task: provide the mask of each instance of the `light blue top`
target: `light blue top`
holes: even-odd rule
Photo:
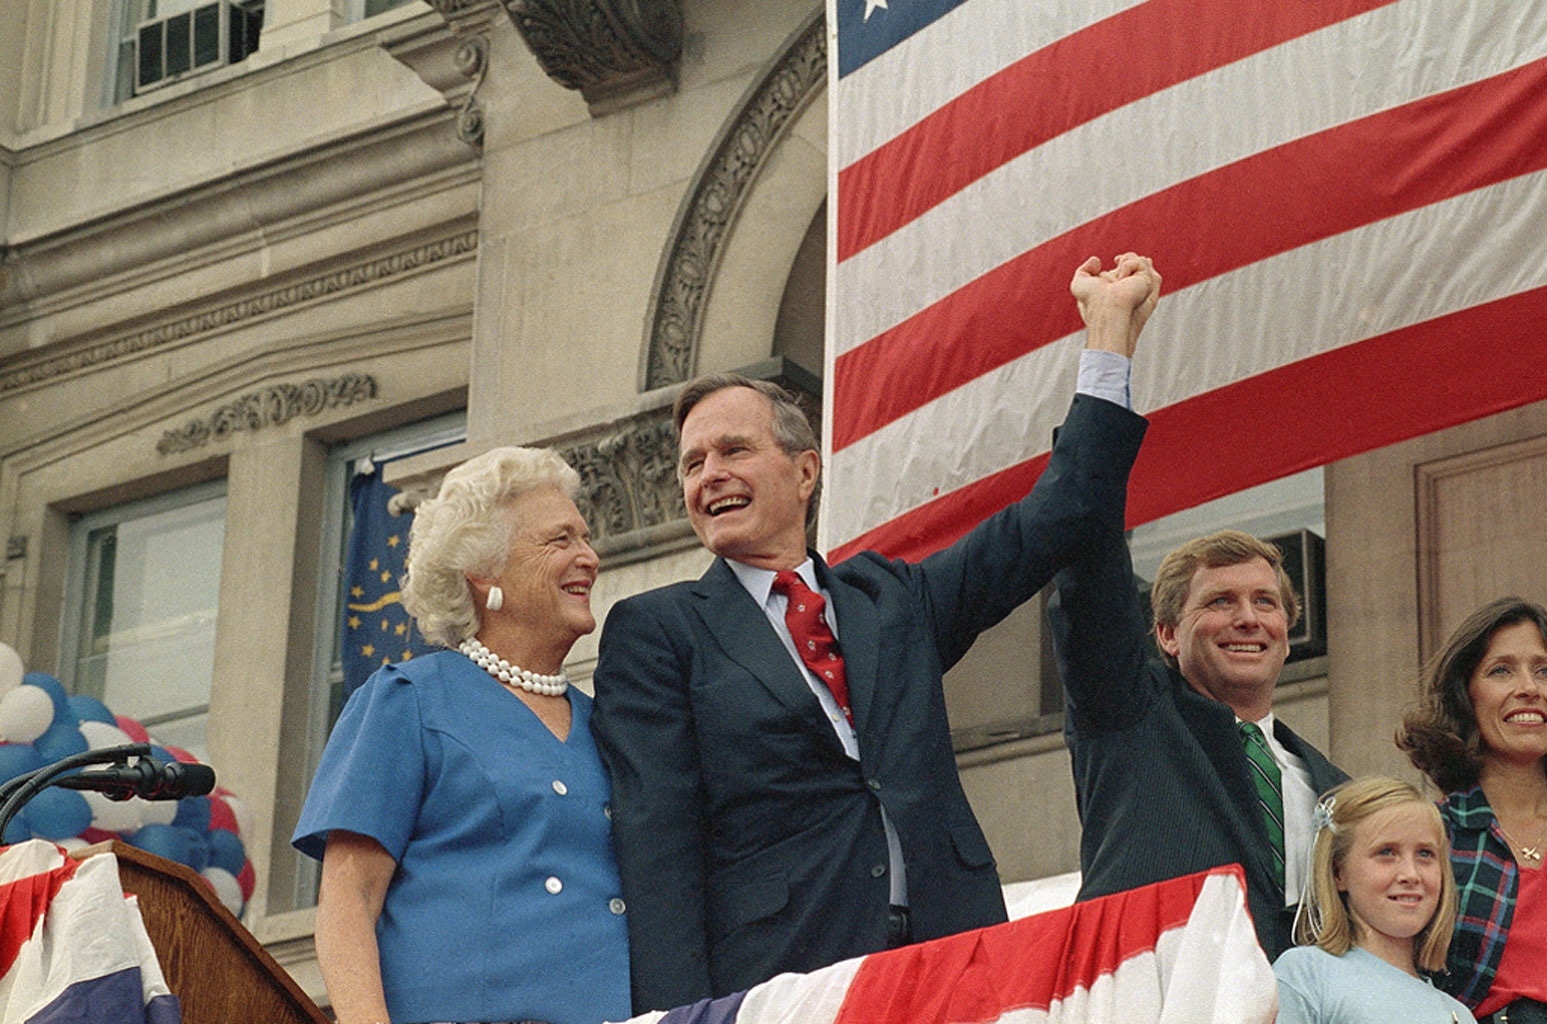
[[[1278,1024],[1476,1024],[1473,1015],[1466,1007],[1425,980],[1409,975],[1357,945],[1339,957],[1313,946],[1299,946],[1284,952],[1272,966],[1278,981],[1279,1007]]]
[[[376,928],[386,999],[393,1022],[543,1020],[552,1024],[594,1024],[631,1015],[626,928],[608,820],[610,789],[589,730],[591,698],[570,688],[572,722],[566,742],[558,740],[528,707],[460,653],[445,651],[380,669],[349,699],[328,743],[291,842],[304,853],[320,860],[331,828],[376,838],[398,863]]]

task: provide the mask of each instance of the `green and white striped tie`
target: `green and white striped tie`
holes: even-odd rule
[[[1251,774],[1258,796],[1272,849],[1277,878],[1282,888],[1285,879],[1284,820],[1281,773],[1261,729],[1254,723],[1244,721],[1238,724],[1247,757],[1251,765]]]

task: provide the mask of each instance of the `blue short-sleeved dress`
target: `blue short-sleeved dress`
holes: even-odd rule
[[[459,652],[444,651],[381,669],[350,698],[330,737],[291,842],[305,854],[321,859],[330,829],[349,830],[376,839],[398,862],[376,929],[386,999],[393,1021],[538,1021],[572,1024],[626,1019],[630,1014],[629,972],[624,908],[610,836],[608,783],[589,730],[591,699],[571,687],[572,724],[566,741],[559,741],[526,705]]]

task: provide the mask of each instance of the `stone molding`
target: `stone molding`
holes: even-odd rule
[[[0,394],[35,385],[210,332],[384,282],[392,278],[476,251],[479,233],[474,229],[302,280],[255,295],[39,359],[0,374]]]
[[[579,472],[582,481],[578,505],[599,544],[632,535],[646,537],[652,529],[687,519],[676,475],[676,437],[668,406],[649,414],[621,424],[611,424],[608,429],[558,449],[562,457]]]
[[[276,384],[242,396],[205,417],[188,421],[183,427],[165,432],[155,446],[161,455],[185,452],[225,438],[240,430],[254,431],[270,426],[281,425],[298,416],[315,416],[326,410],[374,398],[377,393],[377,381],[368,374],[351,373],[331,378],[315,378],[298,385],[286,383]]]
[[[502,0],[505,10],[546,74],[561,86],[580,91],[593,116],[601,116],[675,91],[683,33],[683,21],[679,0]]]
[[[581,487],[575,502],[593,532],[593,542],[604,555],[652,546],[661,531],[687,534],[685,509],[676,477],[676,436],[672,420],[669,394],[664,404],[553,438],[522,443],[553,448],[581,475]],[[447,470],[485,449],[455,448],[435,454],[452,459],[401,477],[389,477],[389,481],[402,492],[393,499],[393,511],[409,511],[437,493]],[[671,532],[674,523],[683,529]]]
[[[787,128],[826,85],[826,20],[819,12],[778,55],[727,124],[684,201],[658,276],[645,346],[646,356],[641,391],[685,382],[694,371],[703,324],[704,303],[731,230],[756,179]]]

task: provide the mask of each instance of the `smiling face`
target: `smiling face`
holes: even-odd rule
[[[1540,761],[1547,753],[1547,647],[1535,623],[1528,621],[1502,626],[1491,635],[1486,652],[1471,675],[1468,690],[1478,725],[1484,761]]]
[[[791,455],[783,450],[774,436],[772,404],[767,397],[746,387],[729,387],[711,393],[695,404],[682,424],[679,468],[689,520],[704,546],[717,555],[761,568],[786,569],[800,564],[806,558],[806,509],[816,483],[820,460],[817,452],[808,450]]]
[[[590,592],[598,574],[599,560],[590,543],[590,532],[573,502],[556,486],[544,486],[525,492],[506,504],[501,512],[513,523],[509,553],[502,570],[491,580],[473,581],[481,595],[486,595],[489,582],[500,585],[505,598],[499,611],[483,611],[479,637],[496,653],[533,671],[555,672],[576,639],[595,630],[596,622],[590,607]]]
[[[1185,602],[1175,624],[1157,623],[1157,642],[1177,663],[1182,676],[1198,692],[1229,705],[1243,720],[1258,721],[1271,710],[1271,695],[1288,654],[1288,620],[1277,575],[1266,559],[1256,558],[1234,565],[1198,567],[1191,578]]]
[[[1418,803],[1404,803],[1370,815],[1356,823],[1348,851],[1334,872],[1338,890],[1345,894],[1356,943],[1409,973],[1415,973],[1413,939],[1425,928],[1437,910],[1442,895],[1444,843],[1428,808]]]

